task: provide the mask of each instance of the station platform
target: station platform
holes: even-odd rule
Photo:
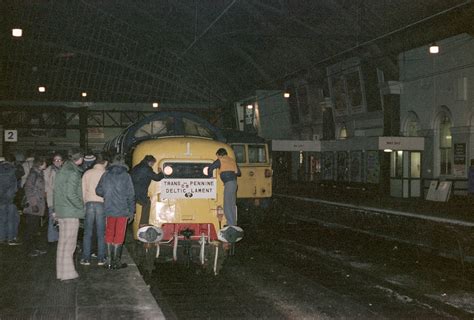
[[[428,201],[421,198],[396,198],[377,192],[340,188],[329,186],[324,186],[308,183],[292,183],[275,189],[273,195],[274,201],[284,202],[291,214],[290,218],[311,223],[316,223],[331,228],[342,230],[351,230],[360,234],[414,247],[431,252],[439,256],[457,260],[465,267],[464,262],[474,263],[474,198],[459,196],[449,198],[448,202],[440,202]]]
[[[464,196],[451,196],[447,202],[428,201],[422,198],[396,198],[384,193],[380,190],[364,190],[352,188],[348,188],[331,185],[324,185],[308,182],[291,182],[276,186],[274,194],[284,194],[322,200],[359,206],[391,210],[419,215],[465,221],[468,222],[474,222],[474,199]]]
[[[165,319],[162,311],[150,292],[137,267],[124,247],[122,260],[128,264],[127,268],[116,270],[106,270],[103,266],[98,266],[96,260],[92,260],[91,265],[87,266],[80,265],[78,255],[76,250],[76,269],[80,276],[77,280],[63,282],[56,279],[55,263],[56,255],[56,244],[46,244],[45,228],[42,228],[39,236],[41,248],[47,250],[46,254],[35,257],[29,257],[24,244],[17,246],[0,245],[0,319],[4,320],[11,319]]]

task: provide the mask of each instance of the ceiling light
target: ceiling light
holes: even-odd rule
[[[81,96],[82,94],[82,97],[87,97],[87,92],[82,92]]]
[[[439,53],[439,47],[436,43],[432,43],[429,48],[429,53],[431,54],[435,54]]]
[[[155,102],[152,104],[153,108],[158,108],[159,104],[158,102]]]
[[[393,150],[388,148],[386,149],[384,149],[383,152],[389,153],[393,152]]]
[[[250,105],[247,105],[247,109],[249,110],[253,109],[253,105],[252,104],[248,104]]]
[[[15,37],[22,37],[22,29],[18,28],[14,28],[13,30],[12,28],[12,36]]]
[[[43,86],[39,86],[38,89],[39,92],[44,93],[46,90],[47,89]]]
[[[290,97],[290,93],[288,92],[286,92],[283,94],[284,98],[289,98]]]

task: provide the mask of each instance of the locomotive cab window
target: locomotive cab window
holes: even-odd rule
[[[160,135],[171,134],[173,130],[173,125],[174,119],[170,117],[167,119],[159,120],[155,120],[147,123],[145,124],[136,131],[135,136],[136,138],[147,137],[147,136]]]
[[[233,150],[235,154],[237,164],[238,163],[245,163],[246,161],[246,157],[245,146],[243,145],[232,145]]]
[[[267,159],[265,145],[249,145],[248,147],[249,163],[266,163]]]
[[[207,128],[203,127],[202,124],[200,124],[196,122],[189,119],[183,118],[183,122],[184,128],[186,135],[190,135],[203,137],[212,138],[213,136],[212,132]]]

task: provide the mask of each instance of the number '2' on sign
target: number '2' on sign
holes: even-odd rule
[[[5,130],[4,133],[4,141],[7,142],[17,142],[18,138],[18,135],[17,130]]]

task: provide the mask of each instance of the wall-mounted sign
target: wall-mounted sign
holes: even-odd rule
[[[454,157],[454,161],[453,172],[455,176],[465,176],[466,174],[466,144],[464,143],[455,143],[454,146],[453,153]]]
[[[4,141],[7,142],[17,142],[18,138],[18,135],[17,130],[4,130]]]
[[[379,138],[379,150],[384,150],[388,149],[395,150],[405,150],[424,151],[424,137],[406,137],[388,136],[384,136]]]
[[[321,151],[321,142],[313,140],[272,140],[272,150],[275,151],[312,151],[316,152]]]

